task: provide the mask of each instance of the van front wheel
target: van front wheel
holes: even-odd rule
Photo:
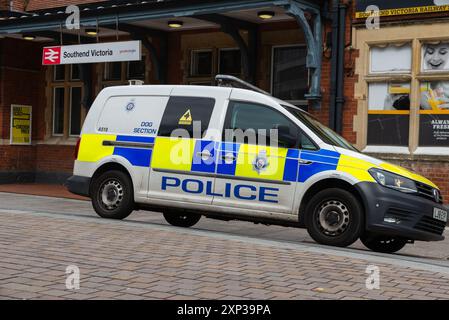
[[[113,170],[114,171],[109,171],[102,174],[93,181],[91,188],[91,192],[92,202],[94,209],[99,216],[103,218],[120,220],[124,219],[130,215],[134,209],[134,198],[132,182],[128,175],[121,171]]]
[[[163,213],[163,215],[165,219],[169,224],[173,226],[180,227],[188,228],[193,226],[198,223],[202,216],[198,214],[167,211]]]
[[[345,247],[354,243],[362,233],[364,224],[364,212],[362,207],[357,198],[352,194],[346,190],[335,188],[331,188],[320,191],[311,199],[306,207],[305,216],[306,225],[310,236],[318,243],[332,246]]]

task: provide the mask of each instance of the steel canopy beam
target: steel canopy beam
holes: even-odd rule
[[[245,80],[255,83],[257,46],[256,42],[257,38],[257,25],[249,22],[225,16],[217,14],[212,14],[210,15],[196,15],[194,18],[214,23],[220,25],[221,31],[231,36],[238,46],[241,52],[241,61]],[[238,29],[243,29],[248,31],[248,43],[245,42]]]
[[[97,24],[115,24],[118,18],[121,23],[128,23],[149,20],[173,18],[188,17],[204,14],[224,13],[232,11],[255,9],[270,6],[281,6],[289,4],[289,0],[230,0],[226,1],[185,1],[181,1],[175,4],[160,2],[156,4],[152,3],[130,6],[107,8],[96,10],[81,11],[80,25],[85,26],[96,26]],[[19,34],[34,31],[50,30],[59,29],[60,25],[65,23],[66,13],[47,15],[35,16],[19,19],[0,21],[0,34]],[[310,6],[317,6],[311,3]]]
[[[320,11],[309,7],[301,1],[292,0],[288,6],[286,6],[287,12],[295,18],[302,29],[306,38],[307,50],[307,56],[306,65],[311,72],[311,83],[309,92],[306,96],[307,100],[311,101],[314,107],[319,107],[319,103],[321,99],[321,86],[322,42],[322,27]],[[313,27],[311,27],[305,15],[305,12],[309,12],[313,17]]]

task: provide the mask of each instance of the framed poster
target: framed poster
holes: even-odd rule
[[[422,72],[437,72],[439,71],[444,72],[449,72],[449,42],[438,42],[434,43],[424,43],[422,47]]]
[[[32,107],[24,105],[11,105],[11,113],[10,136],[10,145],[31,145],[32,119]]]
[[[434,81],[421,83],[420,123],[420,134],[419,145],[426,147],[449,147],[449,81]]]

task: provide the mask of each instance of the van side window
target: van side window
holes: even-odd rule
[[[245,102],[235,102],[230,102],[223,134],[224,141],[263,145],[276,145],[287,148],[299,148],[302,144],[308,148],[312,147],[315,149],[314,145],[306,135],[302,134],[301,130],[289,119],[281,113],[274,109],[263,105]],[[270,130],[278,129],[278,141],[270,141]],[[243,132],[243,136],[239,135]]]
[[[171,137],[174,130],[183,129],[188,133],[190,138],[194,138],[201,139],[208,128],[215,103],[215,99],[211,98],[197,97],[177,97],[175,96],[170,98],[164,113],[158,135],[162,137]],[[199,132],[194,132],[195,129]]]
[[[231,101],[229,105],[223,136],[224,141],[252,144],[265,145],[277,145],[283,147],[295,147],[297,144],[297,136],[298,130],[294,124],[282,114],[273,109],[263,105],[246,102]],[[278,141],[270,141],[270,134],[272,129],[278,129],[279,134],[282,131],[278,138]]]

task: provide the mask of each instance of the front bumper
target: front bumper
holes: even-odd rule
[[[87,177],[79,176],[72,176],[67,180],[66,184],[67,188],[71,193],[82,196],[89,197],[90,193],[90,186],[91,178]]]
[[[421,197],[412,194],[408,194],[384,187],[376,183],[364,182],[356,185],[364,203],[366,214],[366,230],[375,233],[404,238],[409,240],[430,241],[439,241],[444,240],[443,233],[447,224],[433,218],[434,207],[448,211],[443,205]],[[390,217],[401,220],[399,223],[389,223],[384,221],[384,217]]]

